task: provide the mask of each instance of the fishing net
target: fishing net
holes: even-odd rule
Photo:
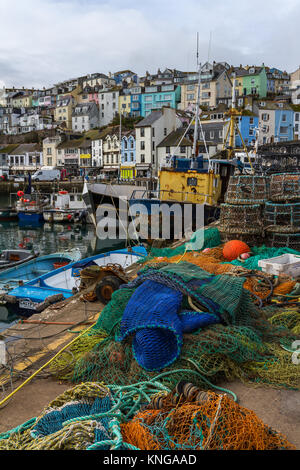
[[[220,238],[220,234],[218,228],[213,227],[213,228],[200,229],[193,234],[189,241],[175,248],[156,248],[152,247],[149,253],[147,258],[142,261],[143,263],[157,257],[161,257],[166,258],[182,255],[188,251],[197,250],[201,250],[206,248],[210,248],[218,246],[221,242]]]
[[[173,385],[180,380],[195,380],[204,387],[208,385],[208,378],[217,384],[219,380],[238,378],[245,382],[275,386],[279,384],[291,388],[299,388],[299,368],[291,363],[290,353],[281,349],[280,344],[290,345],[295,339],[297,332],[287,329],[285,325],[269,323],[265,313],[254,305],[252,295],[243,286],[252,279],[227,275],[211,275],[197,266],[186,262],[164,264],[152,263],[144,267],[133,282],[113,294],[111,301],[102,311],[94,328],[83,336],[84,346],[76,346],[81,352],[74,361],[69,361],[73,346],[56,360],[51,367],[53,374],[59,378],[71,380],[77,383],[84,381],[100,381],[122,385],[150,379],[159,368],[166,374],[161,379],[164,384]],[[203,314],[217,318],[219,324],[202,326]],[[211,250],[216,257],[223,259],[220,247]],[[269,313],[270,318],[277,312],[272,308]],[[267,367],[271,370],[269,374],[264,373]],[[154,312],[159,315],[151,319]],[[181,302],[181,309],[176,313]],[[277,350],[272,347],[278,345]]]
[[[191,384],[180,384],[175,389],[182,388],[183,393],[173,392],[165,396],[155,397],[146,409],[139,412],[130,422],[121,424],[121,430],[124,441],[143,450],[272,450],[284,449],[295,450],[294,446],[282,435],[264,424],[253,411],[240,406],[227,396],[209,392],[204,393]],[[184,393],[187,389],[187,397]]]
[[[219,394],[201,389],[193,384],[182,380],[169,389],[155,379],[151,381],[137,383],[127,386],[107,385],[97,382],[87,382],[68,390],[51,402],[40,415],[13,429],[0,435],[0,450],[157,450],[200,450],[204,449],[229,450],[257,450],[296,449],[283,435],[265,425],[252,411],[240,406],[231,398],[223,393]]]
[[[285,307],[277,312],[268,319],[272,325],[280,326],[289,329],[293,333],[300,336],[300,310],[295,307]]]

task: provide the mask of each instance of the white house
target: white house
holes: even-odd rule
[[[165,107],[161,109],[153,112],[135,126],[136,134],[136,165],[137,177],[146,177],[157,174],[160,163],[158,159],[157,146],[173,131],[181,127],[181,122],[176,113],[176,109]]]
[[[108,125],[113,119],[119,111],[119,89],[115,88],[107,91],[103,91],[98,94],[99,102],[99,107],[100,127]]]
[[[97,138],[99,139],[92,140],[92,166],[95,167],[99,168],[103,166],[103,141],[101,138]]]
[[[85,103],[77,104],[73,111],[72,116],[72,130],[75,132],[80,132],[80,133],[88,131],[95,128],[99,126],[99,109],[97,104],[93,102]]]
[[[40,168],[43,164],[43,154],[39,145],[40,144],[31,143],[29,144],[22,144],[10,153],[9,162],[10,166],[13,171],[22,171],[20,172],[29,171],[35,171]]]

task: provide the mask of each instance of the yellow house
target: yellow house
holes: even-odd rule
[[[208,108],[213,108],[218,106],[219,102],[223,102],[230,101],[232,93],[231,90],[232,86],[231,81],[226,71],[224,71],[209,79],[201,78],[200,97],[200,106]],[[181,110],[189,109],[190,106],[196,106],[198,95],[198,81],[193,81],[190,83],[185,83],[181,85]]]
[[[74,99],[71,95],[66,95],[68,96],[63,96],[58,99],[54,114],[54,118],[56,123],[61,124],[65,123],[66,128],[68,129],[72,129],[72,113],[75,100]]]
[[[27,108],[32,107],[32,95],[21,95],[12,99],[12,106],[18,108]]]
[[[126,116],[130,114],[131,112],[131,95],[119,95],[119,109],[121,114]]]

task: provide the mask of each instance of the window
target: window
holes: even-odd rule
[[[52,155],[52,148],[50,147],[51,148],[47,148],[47,155]]]
[[[295,120],[296,122],[300,120],[300,113],[295,113]]]
[[[210,139],[214,139],[214,131],[210,131]]]
[[[142,141],[140,143],[140,148],[141,150],[145,150],[145,143],[146,142]]]
[[[288,134],[288,127],[286,126],[281,126],[280,129],[280,134]]]
[[[299,124],[296,124],[295,127],[295,132],[298,133],[299,131]]]
[[[167,136],[167,128],[164,128],[164,136]]]
[[[52,157],[48,157],[50,158],[47,158],[47,162],[48,166],[52,166]]]
[[[188,91],[193,91],[195,87],[194,85],[188,85],[187,88]]]
[[[155,137],[155,128],[152,128],[152,137]]]
[[[194,94],[188,94],[187,96],[187,100],[191,100],[190,101],[194,100],[195,96]]]
[[[146,129],[142,128],[140,130],[140,136],[143,137],[145,136],[145,130]]]
[[[249,119],[249,123],[252,124],[254,124],[254,118],[253,117]]]
[[[287,117],[286,114],[283,114],[282,117],[282,122],[286,122],[287,121]]]
[[[264,114],[266,113],[262,114],[262,120],[264,121],[268,121],[269,119],[269,114]]]
[[[180,149],[180,153],[186,153],[186,147],[185,146],[181,146]]]
[[[170,154],[170,148],[168,145],[166,148],[166,153],[169,154]]]
[[[145,155],[143,154],[141,154],[141,163],[145,163]]]

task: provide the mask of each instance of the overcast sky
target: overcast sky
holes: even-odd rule
[[[96,72],[106,73],[129,68],[141,75],[147,70],[151,72],[168,67],[191,71],[196,69],[196,37],[198,31],[200,36],[200,61],[205,62],[209,57],[211,61],[226,61],[232,65],[264,64],[293,72],[300,66],[300,46],[299,35],[300,13],[300,0],[129,0],[0,0],[0,84],[8,86],[47,87],[61,80]]]

